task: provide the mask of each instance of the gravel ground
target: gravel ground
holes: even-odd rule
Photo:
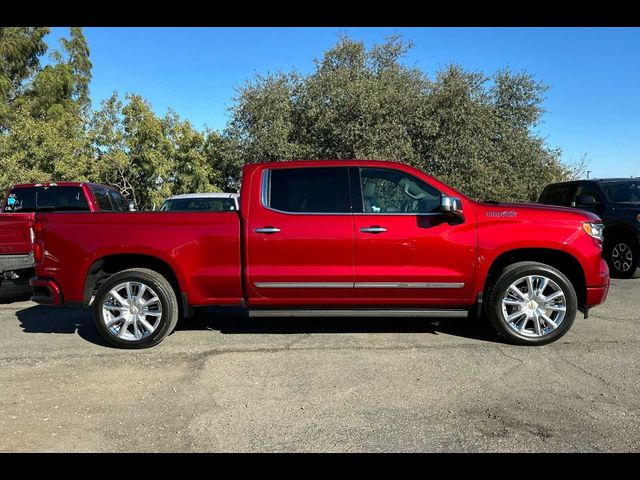
[[[94,452],[111,451],[498,451],[640,451],[640,278],[613,281],[607,303],[591,310],[590,319],[577,318],[570,332],[557,343],[542,347],[516,347],[501,342],[485,323],[455,319],[294,319],[248,320],[234,312],[206,312],[186,321],[160,345],[145,351],[122,351],[106,346],[96,331],[89,311],[38,306],[28,300],[28,290],[2,285],[0,295],[0,451]]]

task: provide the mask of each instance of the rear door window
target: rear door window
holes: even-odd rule
[[[306,168],[288,168],[274,169],[269,172],[270,180],[267,195],[267,207],[284,212],[299,213],[350,213],[351,209],[350,203],[349,172],[347,167],[308,167]]]
[[[572,201],[571,206],[576,207],[576,198],[581,195],[584,196],[593,196],[597,205],[601,205],[603,202],[602,196],[598,188],[594,184],[590,183],[583,183],[578,186],[575,195]]]
[[[60,211],[89,211],[89,206],[81,187],[77,186],[36,186],[30,187],[13,188],[10,192],[3,208],[4,212],[24,213],[35,212]]]
[[[538,203],[546,204],[550,205],[567,206],[571,205],[572,198],[571,194],[574,187],[572,184],[566,184],[564,185],[556,185],[547,187],[543,192]]]

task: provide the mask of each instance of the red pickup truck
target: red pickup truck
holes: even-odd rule
[[[180,315],[188,316],[196,306],[243,306],[251,317],[370,316],[463,317],[485,313],[496,330],[510,342],[528,345],[546,344],[563,336],[571,326],[579,308],[587,317],[588,308],[605,301],[609,284],[608,266],[601,258],[603,224],[596,215],[574,209],[530,204],[496,204],[476,202],[419,170],[396,162],[343,160],[337,161],[297,161],[245,165],[238,212],[142,212],[129,214],[37,213],[35,230],[36,277],[31,279],[35,302],[92,306],[97,329],[111,344],[125,348],[143,348],[157,344],[173,330]]]
[[[34,262],[33,257],[33,234],[32,225],[36,212],[66,211],[84,211],[88,212],[107,211],[124,211],[129,209],[129,202],[117,191],[111,187],[92,183],[68,182],[17,184],[10,188],[0,206],[0,257],[0,283],[5,280],[26,284],[33,273]]]

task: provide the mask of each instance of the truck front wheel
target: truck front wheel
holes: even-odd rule
[[[100,288],[95,298],[93,307],[94,319],[98,330],[107,341],[116,347],[130,349],[148,348],[159,343],[174,330],[178,319],[179,308],[175,292],[165,277],[151,269],[135,268],[122,271],[110,277]]]
[[[564,274],[551,266],[536,262],[519,262],[505,268],[491,288],[487,305],[487,316],[494,329],[510,343],[522,345],[544,345],[559,339],[569,330],[575,318],[577,310],[577,299],[574,287]]]

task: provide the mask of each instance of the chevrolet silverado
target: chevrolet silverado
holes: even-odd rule
[[[481,203],[471,199],[421,171],[398,162],[354,160],[322,161],[316,160],[244,165],[239,211],[195,212],[80,213],[76,212],[37,213],[34,222],[36,274],[31,280],[34,301],[44,304],[91,306],[98,331],[113,345],[123,348],[144,348],[160,343],[174,328],[180,316],[189,316],[197,306],[243,306],[250,317],[356,316],[475,317],[485,314],[496,331],[512,344],[540,345],[559,339],[570,329],[579,308],[587,316],[589,308],[605,301],[609,285],[608,265],[601,259],[603,226],[596,214],[569,208],[524,204]]]

